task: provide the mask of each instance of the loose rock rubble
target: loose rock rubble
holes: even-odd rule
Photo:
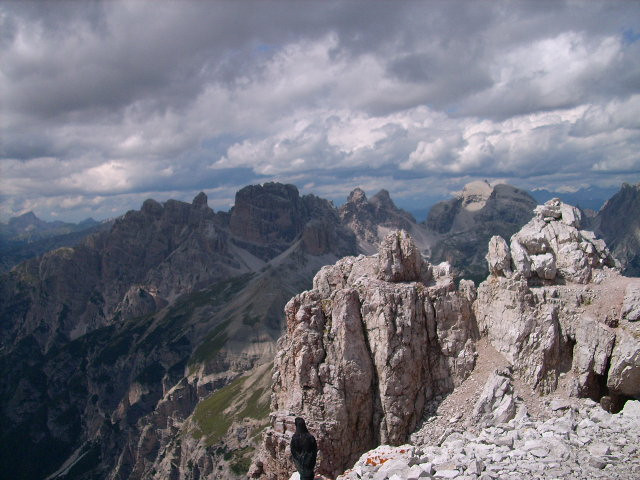
[[[591,400],[565,399],[547,400],[547,408],[551,418],[536,421],[526,414],[504,423],[487,427],[477,434],[453,432],[440,445],[407,445],[392,447],[384,445],[364,454],[352,468],[336,480],[416,480],[421,478],[470,480],[517,479],[604,479],[637,480],[640,476],[640,401],[628,401],[620,414],[607,413]]]

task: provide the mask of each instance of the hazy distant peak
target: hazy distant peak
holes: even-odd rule
[[[474,181],[466,184],[460,194],[460,198],[462,198],[462,207],[469,211],[477,211],[484,207],[487,201],[493,192],[493,186],[488,181],[484,180],[485,181]]]
[[[10,218],[8,224],[12,226],[23,227],[32,224],[36,224],[42,221],[35,215],[33,211],[28,212],[23,214],[16,217]]]
[[[374,204],[378,206],[387,208],[396,209],[396,207],[393,201],[390,196],[389,192],[385,189],[382,189],[371,198],[370,203]]]
[[[353,190],[352,190],[347,199],[347,203],[366,203],[369,201],[368,200],[365,193],[361,188],[357,187]]]
[[[191,204],[195,207],[206,207],[207,205],[208,199],[207,195],[203,192],[199,192],[194,198]]]

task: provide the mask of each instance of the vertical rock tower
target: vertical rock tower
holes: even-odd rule
[[[447,263],[435,266],[424,261],[412,240],[404,230],[391,232],[382,243],[378,254],[371,256],[345,257],[332,266],[325,267],[315,276],[312,289],[294,297],[286,306],[286,333],[280,338],[274,366],[271,425],[265,434],[262,450],[252,469],[252,476],[273,479],[287,478],[292,471],[288,449],[295,416],[303,416],[317,440],[321,451],[317,471],[336,476],[350,465],[365,451],[381,443],[398,444],[405,442],[422,417],[426,402],[437,395],[451,391],[464,380],[474,367],[477,332],[471,306],[475,296],[473,282],[462,281],[457,289]]]

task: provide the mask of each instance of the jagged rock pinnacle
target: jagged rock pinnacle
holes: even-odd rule
[[[191,204],[195,207],[206,207],[208,199],[207,196],[204,192],[199,192],[194,198]]]

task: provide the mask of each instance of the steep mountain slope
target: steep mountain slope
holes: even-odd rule
[[[614,256],[620,261],[624,273],[631,276],[640,276],[640,184],[631,185],[624,183],[619,192],[609,199],[595,217],[592,227],[595,232],[606,241]]]
[[[0,373],[0,414],[1,430],[0,469],[12,478],[146,478],[154,475],[164,479],[167,451],[175,447],[177,425],[193,415],[199,402],[254,366],[270,363],[276,338],[280,335],[281,310],[288,298],[310,285],[313,274],[323,265],[355,252],[355,237],[341,226],[336,212],[328,202],[312,196],[300,197],[295,186],[267,184],[238,191],[236,205],[230,213],[215,213],[207,206],[205,194],[198,195],[191,204],[170,200],[162,204],[148,199],[139,211],[131,211],[116,221],[110,231],[91,236],[76,247],[56,250],[22,264],[3,276],[0,285]],[[240,405],[258,412],[259,399],[252,390]],[[212,469],[211,460],[231,466],[223,454],[205,456]],[[198,462],[200,457],[184,448],[185,462]],[[38,462],[33,462],[29,452],[42,452]],[[150,431],[161,436],[149,438]]]

